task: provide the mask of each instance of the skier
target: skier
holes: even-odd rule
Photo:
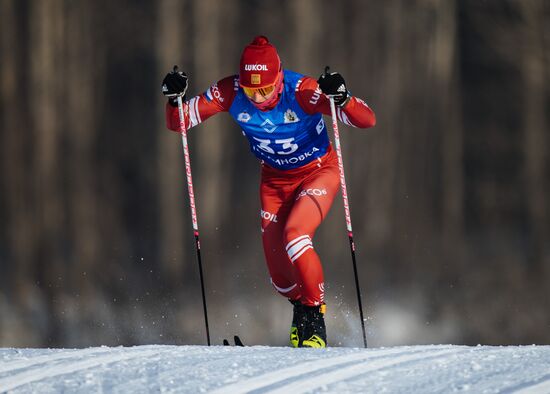
[[[328,212],[340,185],[337,155],[331,146],[322,114],[331,115],[328,95],[334,97],[338,119],[347,125],[366,129],[375,125],[375,114],[364,101],[351,95],[342,76],[335,72],[322,74],[318,80],[283,68],[276,49],[265,36],[258,36],[242,51],[239,73],[222,79],[201,94],[185,102],[184,119],[187,129],[196,126],[219,112],[228,112],[240,126],[250,145],[251,152],[261,161],[261,228],[264,253],[273,287],[293,304],[293,317],[290,333],[290,344],[295,347],[327,347],[325,321],[324,278],[320,259],[313,246],[312,239],[316,230]],[[166,126],[173,131],[181,131],[176,96],[185,96],[188,83],[188,75],[175,69],[163,78],[162,93],[169,98],[166,107]]]

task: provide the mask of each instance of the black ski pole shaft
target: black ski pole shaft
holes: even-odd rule
[[[363,311],[362,300],[359,282],[358,278],[358,274],[355,253],[355,245],[353,240],[353,236],[350,232],[349,239],[352,258],[353,268],[354,272],[355,284],[357,296],[358,306],[359,310],[363,337],[364,347],[367,348],[367,342],[365,325]]]
[[[210,338],[207,307],[206,301],[204,281],[203,273],[201,256],[200,249],[200,243],[199,234],[197,230],[195,233],[195,242],[199,269],[199,273],[201,285],[201,291],[203,306],[203,310],[205,321],[205,326],[208,346],[211,346]]]
[[[353,234],[351,222],[351,217],[346,185],[344,169],[340,143],[336,111],[335,105],[333,97],[329,96],[332,119],[332,126],[334,134],[335,144],[338,160],[342,193],[347,227],[350,244],[355,281],[355,285],[357,294],[358,305],[360,316],[363,339],[364,347],[367,348],[367,341],[361,296],[355,253],[355,245],[353,239]],[[326,73],[329,67],[325,71]]]
[[[198,222],[195,203],[194,192],[191,169],[189,150],[187,140],[187,132],[185,124],[183,104],[181,95],[177,99],[180,122],[180,128],[184,153],[186,172],[191,214],[198,263],[204,316],[207,341],[208,346],[211,346],[210,338],[205,290],[203,273],[200,249],[200,244]]]

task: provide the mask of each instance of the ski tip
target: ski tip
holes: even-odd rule
[[[234,342],[235,346],[242,347],[244,347],[245,346],[239,337],[240,336],[235,335],[234,338]],[[227,339],[223,339],[223,345],[226,346],[232,346],[228,340]]]
[[[240,338],[238,337],[240,336],[235,335],[234,338],[235,345],[238,346],[244,347],[244,345]]]

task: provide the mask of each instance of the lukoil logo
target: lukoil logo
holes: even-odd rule
[[[322,94],[322,91],[319,89],[321,88],[316,88],[316,89],[313,94],[309,102],[310,104],[315,105],[316,105]]]
[[[268,69],[267,65],[263,64],[246,64],[244,68],[246,72],[247,71],[268,71]]]
[[[327,195],[327,193],[326,189],[320,189],[312,188],[310,189],[302,190],[298,195],[296,198],[296,200],[297,200],[307,195],[312,196],[318,196],[318,197],[322,196]]]
[[[267,220],[272,222],[277,223],[277,215],[263,210],[261,210],[261,215],[262,219]]]

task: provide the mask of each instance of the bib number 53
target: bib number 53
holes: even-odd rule
[[[286,155],[291,154],[298,150],[298,144],[294,143],[294,138],[280,139],[273,140],[267,139],[261,139],[256,137],[252,137],[258,142],[257,147],[265,152],[272,154]],[[272,144],[276,145],[274,150],[270,145]],[[282,149],[276,151],[275,149]]]

